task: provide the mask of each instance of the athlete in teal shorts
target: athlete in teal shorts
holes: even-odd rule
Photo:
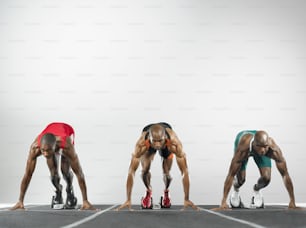
[[[249,152],[249,156],[252,156],[256,164],[259,169],[266,167],[270,167],[271,169],[271,158],[265,155],[261,156],[255,152],[253,148]],[[236,151],[241,138],[246,134],[250,134],[254,136],[255,135],[257,131],[255,130],[245,130],[247,131],[242,131],[237,134],[234,145],[234,154]],[[248,157],[244,162],[243,160],[240,170],[242,171],[246,170],[247,165],[248,161]]]
[[[245,182],[247,161],[248,162],[248,157],[253,156],[254,160],[258,167],[260,172],[260,177],[254,187],[254,194],[252,198],[251,207],[260,208],[264,206],[262,196],[260,190],[265,187],[270,183],[271,175],[271,158],[275,161],[276,166],[282,177],[290,198],[289,208],[296,208],[293,187],[293,185],[287,169],[286,162],[279,147],[275,142],[265,131],[248,130],[246,131],[239,132],[235,140],[234,154],[230,166],[229,171],[224,184],[223,196],[220,207],[216,210],[228,209],[227,198],[232,185],[233,185],[234,189],[233,193],[231,194],[230,201],[232,207],[239,207],[243,206],[239,195],[239,189]]]

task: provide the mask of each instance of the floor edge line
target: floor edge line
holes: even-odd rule
[[[204,211],[218,216],[226,219],[238,222],[244,224],[251,226],[249,227],[258,228],[267,228],[264,226],[262,226],[255,223],[240,219],[226,215],[223,214],[218,212],[213,211],[199,207],[201,211]]]
[[[87,222],[91,220],[108,211],[116,207],[117,206],[119,205],[116,204],[103,210],[99,211],[94,214],[80,220],[70,224],[69,225],[61,226],[61,228],[72,228]]]

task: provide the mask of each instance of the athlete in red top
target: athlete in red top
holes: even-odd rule
[[[23,203],[25,194],[36,166],[36,161],[39,156],[42,155],[46,158],[48,167],[50,171],[52,184],[53,184],[56,190],[56,194],[51,205],[63,205],[62,194],[62,186],[60,183],[60,179],[58,169],[59,155],[61,155],[61,171],[67,184],[66,191],[67,193],[66,208],[75,208],[77,201],[74,195],[72,185],[73,175],[72,170],[77,177],[80,188],[82,193],[83,203],[80,210],[93,210],[95,209],[90,203],[87,198],[87,192],[85,178],[77,155],[74,146],[74,130],[70,125],[63,123],[51,123],[40,133],[31,145],[27,161],[26,169],[21,183],[19,200],[11,210],[20,209],[24,209],[24,205]]]
[[[168,189],[172,179],[170,175],[170,171],[172,164],[174,155],[176,155],[176,160],[182,175],[184,192],[184,208],[191,207],[194,209],[198,209],[189,198],[189,187],[190,185],[186,157],[185,153],[183,151],[181,142],[169,124],[165,123],[159,123],[157,124],[151,124],[145,127],[139,140],[137,141],[135,150],[132,156],[128,174],[126,186],[127,196],[127,201],[115,210],[119,210],[128,207],[131,211],[131,196],[135,173],[140,162],[142,166],[142,178],[147,190],[146,196],[142,198],[142,208],[152,208],[152,189],[150,183],[151,174],[150,173],[150,165],[157,151],[158,151],[163,160],[162,166],[163,166],[165,188],[163,197],[160,202],[161,206],[166,208],[171,206],[169,195],[169,189]]]

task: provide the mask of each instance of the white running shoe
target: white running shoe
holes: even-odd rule
[[[255,191],[255,189],[253,195],[251,202],[251,207],[254,208],[264,208],[264,201],[263,196],[260,190],[259,191]]]
[[[230,205],[234,208],[240,208],[242,204],[241,202],[241,198],[239,192],[234,190],[231,195],[230,198]]]

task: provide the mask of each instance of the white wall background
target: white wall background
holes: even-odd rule
[[[232,155],[234,138],[239,131],[245,129],[266,129],[283,150],[294,185],[297,202],[306,202],[305,178],[306,94],[306,28],[306,3],[302,0],[262,0],[258,1],[244,0],[191,0],[187,1],[177,0],[135,0],[56,0],[4,1],[0,2],[0,146],[1,150],[0,157],[0,203],[13,203],[18,199],[20,182],[23,175],[29,147],[32,141],[48,123],[56,121],[68,122],[76,129],[76,146],[87,181],[89,200],[94,203],[122,203],[125,199],[125,183],[131,155],[142,128],[149,123],[163,121],[171,123],[183,143],[188,161],[191,183],[190,198],[197,204],[220,204],[224,181]],[[24,203],[49,203],[53,192],[45,159],[40,157]],[[265,202],[288,202],[288,195],[277,170],[273,162],[272,183],[264,190]],[[163,186],[160,159],[157,154],[152,166],[152,184],[156,204],[162,192]],[[180,173],[175,163],[172,170],[173,180],[171,191],[174,205],[184,202]],[[247,172],[247,182],[242,190],[245,201],[249,201],[251,190],[258,177],[258,172],[251,158]],[[136,176],[133,192],[133,203],[138,203],[144,192],[139,169]],[[76,179],[74,183],[77,196],[82,199]]]

